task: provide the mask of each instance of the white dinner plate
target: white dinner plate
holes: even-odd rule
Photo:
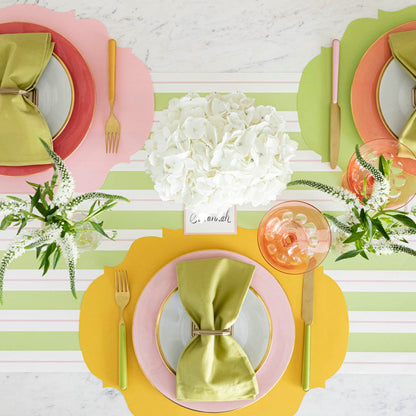
[[[405,70],[395,59],[391,59],[386,65],[383,71],[379,82],[378,97],[379,112],[387,128],[398,138],[414,110],[412,100],[412,89],[416,86],[415,82]]]
[[[52,137],[56,138],[66,125],[72,113],[74,96],[73,89],[73,84],[69,73],[65,65],[55,53],[51,58],[40,78],[36,86],[38,93],[38,107],[45,119],[51,132]]]
[[[245,298],[233,329],[233,336],[246,353],[253,368],[257,371],[261,366],[267,357],[271,342],[272,336],[270,315],[263,301],[258,293],[251,287]],[[177,364],[180,356],[191,340],[191,319],[181,302],[178,290],[176,288],[166,299],[160,310],[156,327],[156,334],[159,351],[163,360],[167,366],[172,372],[176,372]]]

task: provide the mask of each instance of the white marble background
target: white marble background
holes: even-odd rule
[[[128,47],[155,72],[300,72],[310,59],[319,53],[321,46],[330,46],[332,38],[341,37],[349,22],[360,17],[377,17],[377,9],[398,10],[413,4],[412,0],[91,0],[34,0],[30,1],[0,0],[0,7],[16,4],[37,4],[59,11],[76,10],[77,18],[99,18],[107,27],[111,37],[117,39],[119,46]],[[122,397],[115,389],[102,389],[100,381],[90,374],[10,374],[0,373],[0,416],[126,416],[130,414]],[[306,395],[296,416],[416,416],[416,376],[390,375],[336,375],[327,382],[327,389],[314,389]]]

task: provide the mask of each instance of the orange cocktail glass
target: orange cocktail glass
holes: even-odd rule
[[[392,165],[389,179],[390,185],[390,201],[388,207],[395,208],[405,205],[414,195],[416,191],[416,158],[410,149],[395,139],[387,138],[389,139],[376,139],[368,142],[360,147],[360,152],[364,159],[375,167],[379,168],[379,159],[382,154],[386,160],[392,161]],[[372,194],[374,182],[373,176],[358,163],[355,152],[349,162],[346,173],[343,180],[343,186],[355,194],[362,201],[364,197],[369,198]]]
[[[321,212],[311,205],[300,201],[288,201],[277,205],[265,214],[259,226],[257,236],[259,249],[267,262],[273,267],[282,272],[290,274],[301,274],[318,266],[325,258],[329,251],[331,243],[331,234],[328,222]]]

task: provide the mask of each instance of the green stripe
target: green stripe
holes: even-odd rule
[[[79,351],[80,348],[78,332],[31,332],[0,332],[0,351],[23,351],[27,350],[38,351]]]
[[[78,299],[74,299],[69,291],[6,291],[4,294],[4,304],[0,309],[17,309],[30,310],[42,309],[71,310],[80,308],[81,303],[84,292],[79,290],[77,293]],[[348,310],[353,311],[416,311],[416,292],[344,292]]]
[[[114,189],[133,190],[152,190],[154,187],[154,183],[148,174],[142,171],[110,171],[101,189],[109,189],[116,190]],[[327,172],[317,171],[307,172],[309,171],[301,172],[297,171],[292,174],[292,180],[305,179],[310,179],[330,185],[337,186],[341,184],[343,173],[338,171],[334,172]],[[311,189],[310,187],[300,186],[293,186],[288,189]]]
[[[296,105],[297,93],[274,93],[245,93],[245,95],[251,98],[255,98],[255,105],[270,105],[276,107],[280,111],[296,111]],[[173,98],[180,98],[188,94],[186,93],[155,93],[155,111],[161,111],[168,108],[169,101]],[[210,93],[199,93],[200,96],[205,96]]]
[[[122,250],[116,250],[118,243],[114,243],[115,251],[96,251],[80,254],[77,264],[77,269],[101,269],[105,266],[114,266],[119,264],[125,257],[126,251]],[[10,264],[9,269],[36,269],[38,263],[36,259],[34,250],[29,252],[25,252],[22,256],[15,260]],[[61,270],[67,268],[64,261],[60,261],[56,268]],[[4,251],[0,251],[0,256],[4,255]],[[48,274],[43,279],[48,280]],[[7,270],[4,278],[7,279]]]
[[[77,299],[74,299],[68,287],[68,291],[5,291],[3,294],[3,304],[0,308],[0,310],[79,310],[84,292],[82,291],[77,291]]]
[[[160,229],[164,228],[175,229],[183,228],[184,224],[183,220],[184,216],[183,211],[114,211],[103,213],[100,217],[104,222],[106,230],[115,228],[120,229]]]
[[[101,189],[124,190],[134,189],[147,190],[154,190],[154,184],[152,180],[148,174],[142,171],[110,171]]]
[[[412,333],[351,333],[349,336],[348,352],[394,352],[398,353],[403,352],[416,352],[416,334]]]
[[[0,351],[80,351],[80,346],[79,341],[78,332],[1,332],[0,343]],[[410,333],[353,333],[349,335],[348,352],[416,352],[416,334]]]
[[[379,256],[372,254],[367,260],[359,256],[354,258],[337,261],[334,260],[340,255],[336,254],[331,250],[323,264],[326,269],[341,270],[405,270],[407,271],[416,270],[416,258],[405,254],[399,254]]]
[[[351,311],[416,311],[416,292],[344,292],[348,310]],[[347,265],[343,266],[347,268]]]
[[[307,179],[323,183],[327,185],[336,186],[340,186],[342,182],[343,172],[337,171],[328,172],[320,171],[314,171],[310,172],[302,171],[297,171],[292,174],[291,180],[293,181],[301,179]],[[310,190],[314,188],[305,186],[291,186],[287,188],[290,190]],[[325,197],[330,198],[322,192],[322,196]]]

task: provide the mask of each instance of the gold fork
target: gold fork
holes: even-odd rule
[[[120,124],[118,120],[115,116],[113,110],[115,99],[115,83],[116,61],[116,42],[113,38],[108,41],[108,56],[109,88],[109,93],[110,115],[106,123],[105,128],[105,135],[106,153],[117,153],[119,145],[120,135]]]
[[[127,271],[123,270],[115,270],[115,300],[120,309],[119,334],[119,386],[121,390],[125,390],[127,387],[127,365],[126,342],[126,330],[123,315],[124,309],[130,301],[130,295]]]

